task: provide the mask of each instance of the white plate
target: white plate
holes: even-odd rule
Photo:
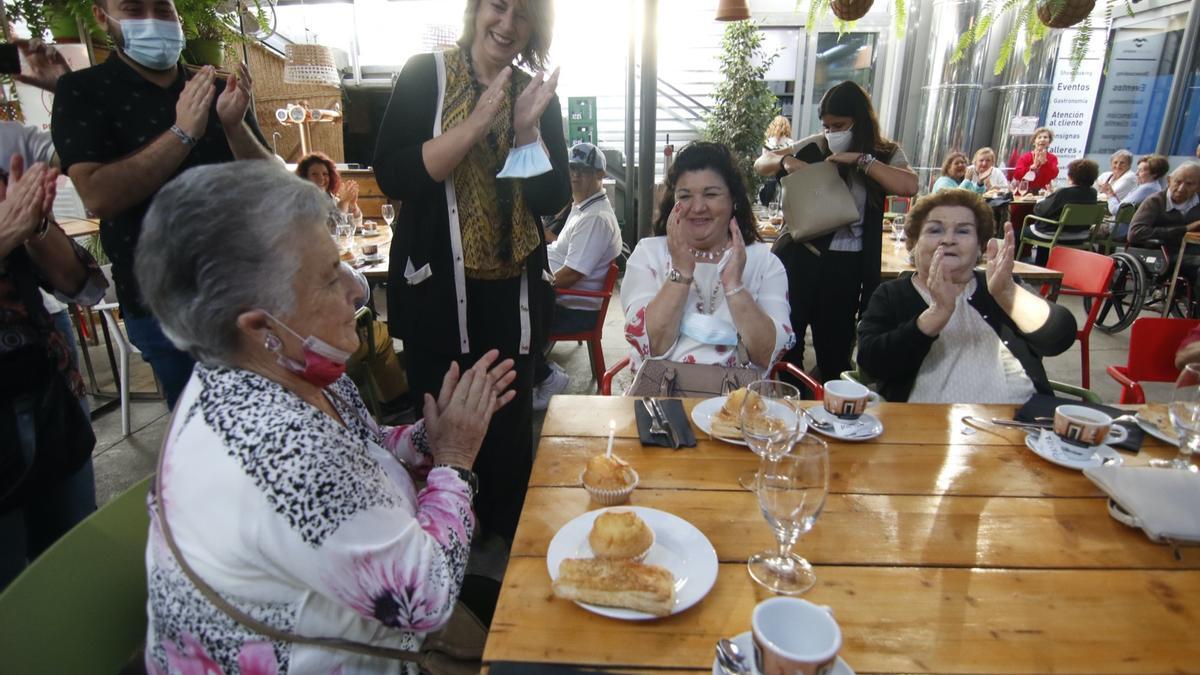
[[[748,630],[730,639],[750,661],[751,673],[757,675],[758,672],[753,663],[754,647],[751,634]],[[828,675],[855,675],[854,671],[839,655],[833,668],[829,671]],[[726,675],[721,668],[715,657],[712,670],[713,675]]]
[[[375,265],[383,262],[385,258],[383,255],[378,255],[374,256],[363,256],[362,259],[367,265]]]
[[[556,579],[561,562],[568,558],[594,558],[588,539],[594,520],[607,510],[632,510],[654,531],[655,541],[645,559],[644,563],[661,566],[671,572],[675,579],[675,606],[671,613],[676,615],[699,602],[711,589],[717,578],[718,562],[715,550],[705,535],[690,523],[670,513],[646,507],[623,506],[586,512],[563,525],[551,540],[547,553],[547,567],[552,580]],[[583,603],[575,603],[590,611],[611,618],[630,620],[644,620],[660,618],[651,614],[628,609],[606,607]]]
[[[1173,438],[1165,433],[1156,425],[1140,417],[1140,415],[1135,415],[1138,426],[1146,433],[1170,445],[1178,447],[1180,441],[1177,437]]]
[[[1027,433],[1025,443],[1034,453],[1050,462],[1063,467],[1078,470],[1101,466],[1104,460],[1111,459],[1118,464],[1123,464],[1123,458],[1113,449],[1106,445],[1094,446],[1087,449],[1069,445],[1050,430],[1042,430]]]
[[[881,421],[869,412],[864,412],[857,420],[844,420],[828,412],[821,404],[807,408],[809,414],[819,422],[831,423],[835,426],[833,430],[827,430],[820,428],[816,425],[809,425],[812,430],[835,439],[850,441],[860,441],[872,439],[881,435],[883,431],[883,426]]]
[[[694,424],[711,437],[728,443],[746,446],[748,445],[742,437],[735,438],[712,434],[711,418],[721,410],[729,396],[719,396],[702,401],[693,408],[691,415]],[[806,420],[802,416],[799,422],[802,426],[801,433],[807,431],[808,425]],[[770,405],[782,405],[777,402]]]

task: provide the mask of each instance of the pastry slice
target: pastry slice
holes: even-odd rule
[[[552,584],[555,595],[564,599],[598,605],[636,610],[659,616],[668,616],[675,605],[674,578],[669,571],[661,567],[620,559],[565,559],[560,565],[558,578]]]

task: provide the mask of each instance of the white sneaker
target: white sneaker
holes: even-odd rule
[[[535,388],[533,395],[532,409],[538,411],[546,410],[550,400],[553,396],[564,392],[569,385],[570,377],[564,372],[552,368],[549,376]]]

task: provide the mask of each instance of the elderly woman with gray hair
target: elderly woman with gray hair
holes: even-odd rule
[[[1110,156],[1110,170],[1100,174],[1093,185],[1099,194],[1109,199],[1115,199],[1119,202],[1125,198],[1138,184],[1138,179],[1136,175],[1131,169],[1133,165],[1133,156],[1131,152],[1122,148]]]
[[[426,394],[423,421],[409,427],[381,428],[373,421],[344,369],[349,354],[357,347],[354,303],[363,290],[344,269],[325,226],[332,204],[318,188],[268,162],[249,161],[195,168],[166,185],[155,198],[142,228],[136,272],[147,301],[172,341],[199,361],[167,429],[151,506],[151,525],[146,557],[149,589],[146,665],[149,672],[415,672],[415,665],[298,641],[298,637],[337,638],[378,647],[412,650],[448,620],[460,592],[475,522],[472,501],[477,481],[471,470],[492,413],[511,399],[512,363],[491,352],[463,372],[451,364],[437,398]],[[269,633],[252,627],[255,620],[272,628]]]

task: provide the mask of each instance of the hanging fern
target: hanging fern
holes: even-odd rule
[[[811,34],[817,24],[825,18],[830,12],[830,0],[809,0],[809,3],[805,28],[807,33]],[[797,0],[797,6],[800,6],[800,0]]]
[[[897,38],[901,38],[904,36],[907,17],[906,5],[905,0],[895,0],[893,15],[893,25],[894,33]]]

